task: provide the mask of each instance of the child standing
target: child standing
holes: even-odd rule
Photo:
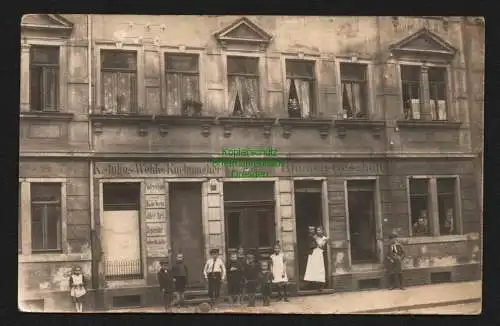
[[[173,280],[172,274],[168,267],[168,262],[165,260],[160,263],[161,267],[157,274],[159,284],[162,294],[162,298],[165,312],[169,311],[172,300]]]
[[[277,241],[274,247],[274,253],[270,256],[272,264],[273,283],[277,285],[278,289],[279,301],[283,300],[288,303],[287,288],[287,284],[288,280],[286,270],[286,264],[283,252],[282,253],[280,243],[281,242]]]
[[[174,279],[176,302],[177,306],[182,306],[184,303],[184,298],[185,288],[188,277],[188,269],[184,262],[184,258],[182,253],[178,253],[176,257],[176,264],[173,266],[172,271],[173,281]]]
[[[73,300],[77,312],[83,312],[83,300],[86,293],[86,280],[83,275],[80,267],[74,267],[70,276],[69,280],[70,290],[70,294]]]
[[[238,256],[236,252],[230,254],[230,258],[227,269],[228,271],[228,291],[230,303],[235,303],[233,302],[241,303],[241,298],[243,282],[243,266],[239,260],[238,261]]]
[[[267,261],[263,261],[262,264],[262,274],[261,291],[263,298],[263,305],[265,306],[269,306],[270,304],[271,289],[271,285],[274,279],[273,274],[270,268],[270,263]]]
[[[255,299],[260,271],[260,266],[257,265],[255,261],[255,257],[253,253],[248,253],[247,258],[244,269],[244,278],[246,286],[245,285],[246,292],[248,296],[249,302],[248,307],[255,307]]]
[[[225,281],[226,271],[225,266],[223,261],[219,256],[219,249],[211,249],[210,252],[211,257],[207,261],[204,267],[204,274],[205,278],[208,282],[208,293],[210,300],[211,306],[213,307],[218,299],[220,294],[221,281]]]

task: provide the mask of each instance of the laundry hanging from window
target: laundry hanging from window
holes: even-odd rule
[[[229,94],[229,107],[232,115],[248,117],[259,116],[260,112],[259,105],[259,89],[258,66],[258,61],[254,58],[232,57],[228,57],[228,72]]]
[[[343,116],[346,118],[367,118],[367,112],[366,71],[366,65],[361,64],[343,63],[340,68],[341,72],[342,96],[342,100]]]
[[[287,60],[286,63],[286,73],[287,77],[286,82],[286,86],[288,110],[289,117],[296,118],[309,118],[313,113],[313,103],[314,71],[314,63],[309,61]]]

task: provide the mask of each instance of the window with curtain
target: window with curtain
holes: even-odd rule
[[[242,116],[246,117],[259,116],[260,112],[259,103],[259,77],[258,58],[240,57],[227,57],[228,88],[229,96],[229,109],[232,115],[237,116]]]
[[[31,229],[32,251],[36,252],[57,251],[61,250],[61,183],[31,183]]]
[[[447,120],[447,115],[446,86],[446,69],[441,67],[432,67],[428,69],[429,88],[431,116],[433,120]]]
[[[137,112],[137,53],[133,51],[101,50],[102,93],[104,112],[113,114],[122,113],[133,113]]]
[[[167,97],[167,107],[169,111],[177,114],[186,113],[185,110],[188,102],[198,102],[200,97],[199,92],[199,72],[198,55],[194,54],[165,54],[166,79]]]
[[[345,117],[350,118],[359,118],[363,119],[368,117],[368,105],[367,78],[366,74],[367,68],[366,64],[340,63],[340,70],[342,90],[342,105]]]
[[[49,46],[32,46],[30,50],[30,106],[32,111],[38,111],[42,112],[46,111],[50,111],[54,112],[59,110],[58,106],[59,98],[59,47]]]
[[[421,69],[419,66],[408,65],[404,66],[401,66],[401,70],[402,90],[404,114],[406,119],[421,119],[421,107],[423,100],[422,100],[420,84],[421,84]]]
[[[286,60],[286,90],[288,106],[288,113],[290,117],[306,118],[314,114],[314,87],[315,83],[314,62],[298,60]]]

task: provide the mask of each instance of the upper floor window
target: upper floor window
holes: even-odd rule
[[[259,104],[259,75],[258,58],[242,57],[227,57],[227,65],[229,101],[229,110],[231,110],[232,115],[249,117],[258,115],[260,111]]]
[[[368,86],[366,73],[368,68],[365,64],[341,63],[340,65],[340,69],[342,92],[342,105],[344,118],[368,118]]]
[[[101,57],[102,89],[102,95],[105,113],[129,113],[137,111],[137,56],[136,52],[131,51],[101,50]]]
[[[314,91],[315,83],[314,62],[309,61],[291,60],[286,60],[286,86],[288,109],[288,113],[290,117],[301,117],[305,118],[308,117],[314,113]]]
[[[402,93],[404,114],[406,119],[447,120],[447,96],[446,73],[446,68],[438,67],[423,68],[419,66],[411,65],[402,65],[401,69]],[[424,89],[428,87],[428,95],[425,94]]]
[[[33,252],[56,251],[61,250],[61,183],[31,183],[31,243]]]
[[[192,54],[166,54],[165,56],[167,99],[167,105],[168,109],[176,113],[191,114],[193,113],[188,112],[191,105],[187,105],[191,102],[198,102],[200,98],[199,89],[199,74],[198,55]]]
[[[32,111],[59,111],[59,47],[51,46],[32,46],[30,50],[30,106]]]

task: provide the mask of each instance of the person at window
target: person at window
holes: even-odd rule
[[[228,276],[228,288],[229,300],[231,304],[236,303],[241,304],[241,300],[243,284],[243,262],[238,259],[238,253],[232,251],[230,258],[227,268]]]
[[[162,293],[162,298],[165,312],[169,312],[172,301],[172,294],[174,287],[174,283],[172,274],[168,266],[168,261],[166,260],[160,263],[160,269],[157,274],[159,286]]]
[[[300,118],[301,116],[300,108],[298,102],[297,98],[293,97],[290,97],[289,100],[288,105],[288,109],[289,117],[294,118]]]
[[[272,269],[273,279],[273,283],[277,285],[278,291],[278,297],[279,295],[278,301],[285,300],[283,301],[288,302],[287,289],[287,285],[288,279],[286,271],[286,264],[283,252],[282,253],[280,243],[281,242],[277,241],[274,247],[274,252],[270,256]]]
[[[69,280],[70,290],[70,294],[72,298],[75,305],[76,312],[83,312],[83,303],[84,297],[87,292],[86,287],[86,280],[82,272],[80,267],[73,267]]]
[[[184,261],[184,257],[182,253],[178,253],[176,257],[176,262],[173,267],[172,270],[173,279],[175,287],[175,302],[179,307],[184,305],[184,300],[185,288],[188,277],[188,269]]]
[[[255,259],[255,255],[251,252],[247,253],[246,262],[244,268],[244,278],[246,293],[248,296],[248,307],[255,307],[255,299],[260,273],[260,266],[256,263]]]
[[[223,261],[219,256],[219,249],[211,249],[210,252],[211,257],[207,261],[203,270],[204,276],[208,283],[208,294],[210,299],[210,303],[213,308],[220,296],[220,292],[221,282],[225,281],[226,271],[225,266]]]
[[[454,224],[453,209],[450,208],[446,210],[446,215],[444,223],[444,228],[445,234],[453,234],[454,232]]]
[[[271,265],[267,260],[263,260],[261,265],[262,265],[261,289],[261,292],[263,300],[263,305],[266,306],[270,306],[271,286],[274,280],[273,271],[271,271]]]
[[[402,262],[405,256],[404,249],[400,242],[397,240],[397,235],[393,233],[389,236],[390,242],[388,251],[386,259],[387,263],[387,270],[389,281],[389,285],[391,290],[397,287],[403,290],[403,279]]]
[[[428,221],[427,212],[426,210],[421,210],[419,216],[413,225],[413,231],[414,235],[419,235],[421,236],[428,235],[429,229]]]
[[[311,282],[317,286],[318,291],[321,291],[326,282],[326,277],[324,256],[324,252],[326,245],[328,237],[324,233],[321,227],[316,227],[316,233],[314,236],[316,246],[311,254],[306,267],[306,271],[304,279],[306,281]]]

